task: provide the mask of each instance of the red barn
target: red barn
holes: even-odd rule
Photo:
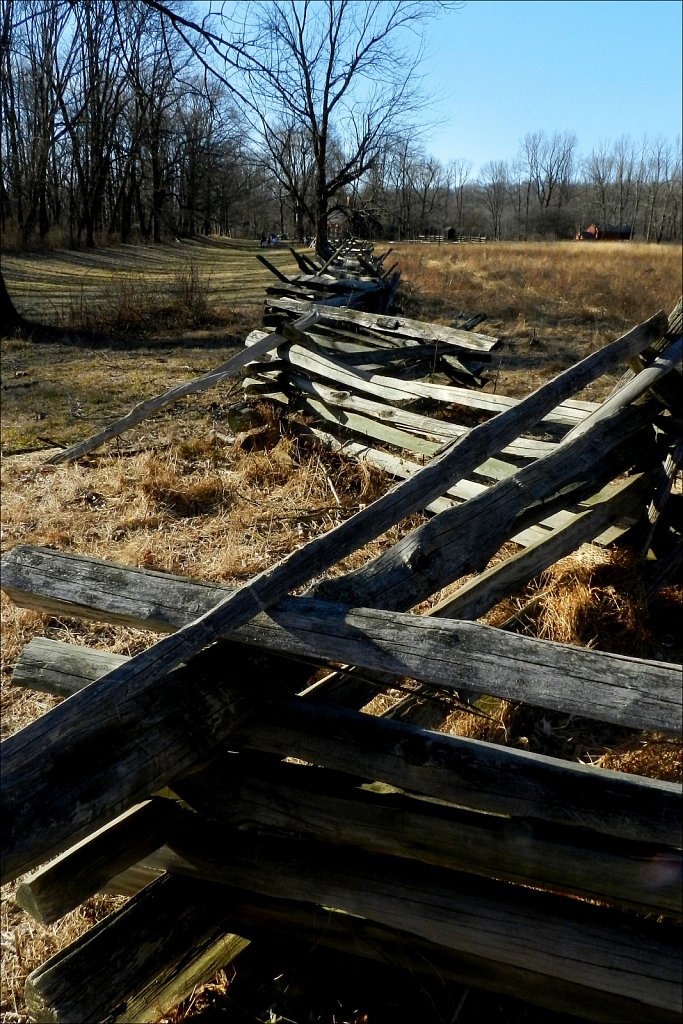
[[[575,239],[580,240],[629,241],[632,234],[632,229],[630,225],[612,225],[608,224],[602,225],[593,223],[584,230],[580,230],[577,234]]]

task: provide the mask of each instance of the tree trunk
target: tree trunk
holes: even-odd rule
[[[4,332],[8,333],[13,333],[17,331],[21,331],[26,327],[26,322],[16,309],[6,286],[2,272],[0,270],[0,321],[4,326]]]

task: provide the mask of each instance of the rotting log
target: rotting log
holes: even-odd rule
[[[237,749],[262,750],[282,757],[295,756],[316,764],[474,810],[574,827],[626,840],[643,840],[677,848],[683,826],[680,787],[666,782],[633,776],[462,737],[426,732],[408,724],[327,705],[315,700],[297,698],[272,702],[236,729],[231,740]],[[93,650],[38,637],[24,647],[12,682],[67,697],[126,661],[125,656]]]
[[[681,728],[679,673],[676,666],[583,649],[574,646],[510,635],[487,626],[461,620],[403,614],[377,609],[356,608],[304,598],[289,598],[234,630],[229,640],[292,657],[336,661],[413,678],[452,690],[463,688],[630,727],[678,733]],[[71,558],[61,563],[72,570],[85,569],[85,577],[72,576],[68,586],[62,575],[61,587],[77,597],[85,590],[82,580],[99,572],[101,594],[114,593],[110,586],[120,575],[107,564]],[[160,606],[167,574],[138,574],[137,607]],[[17,567],[17,558],[5,558],[5,575]],[[2,586],[15,600],[18,592],[11,579]],[[132,625],[134,607],[126,602],[128,623]],[[55,608],[43,597],[42,609]],[[157,714],[157,729],[163,728],[163,719]]]
[[[143,771],[140,786],[132,783],[125,799],[121,795],[105,808],[112,794],[103,795],[101,782],[91,782],[85,762],[78,777],[71,771],[59,770],[65,765],[64,749],[71,764],[88,751],[106,765],[105,775],[110,775],[110,766],[102,755],[101,732],[111,727],[111,707],[123,708],[122,693],[133,694],[128,711],[134,717],[139,711],[142,693],[158,706],[159,681],[224,634],[229,633],[297,587],[303,585],[440,494],[442,490],[520,434],[530,422],[538,422],[560,402],[623,359],[638,353],[667,328],[666,315],[661,312],[606,348],[593,354],[547,383],[515,407],[472,430],[417,473],[326,534],[312,540],[260,574],[206,614],[164,639],[4,742],[5,781],[2,807],[5,819],[13,824],[4,861],[5,879],[15,877],[80,838],[155,789],[158,784],[152,781],[158,770]],[[235,711],[235,693],[227,693],[205,711],[213,724],[222,702],[234,711],[223,716],[223,724],[228,731],[247,710],[256,706],[263,697],[260,691],[249,698],[240,693],[242,713]],[[197,689],[193,686],[179,702],[195,709]],[[34,813],[41,804],[45,814]]]

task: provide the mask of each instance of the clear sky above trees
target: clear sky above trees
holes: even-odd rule
[[[635,140],[662,135],[672,142],[681,134],[682,54],[682,6],[679,0],[466,0],[457,11],[448,12],[426,31],[430,60],[426,63],[433,94],[441,93],[438,109],[444,123],[438,130],[425,133],[424,148],[443,162],[459,157],[472,161],[474,175],[485,162],[513,159],[525,134],[539,130],[574,132],[580,153],[587,154],[602,142],[629,135]]]

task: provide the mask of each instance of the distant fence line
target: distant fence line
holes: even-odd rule
[[[487,243],[489,240],[487,236],[483,235],[462,234],[452,235],[452,236],[440,234],[417,235],[411,238],[395,239],[403,243],[415,242],[428,243],[449,243],[453,244],[458,243]]]

